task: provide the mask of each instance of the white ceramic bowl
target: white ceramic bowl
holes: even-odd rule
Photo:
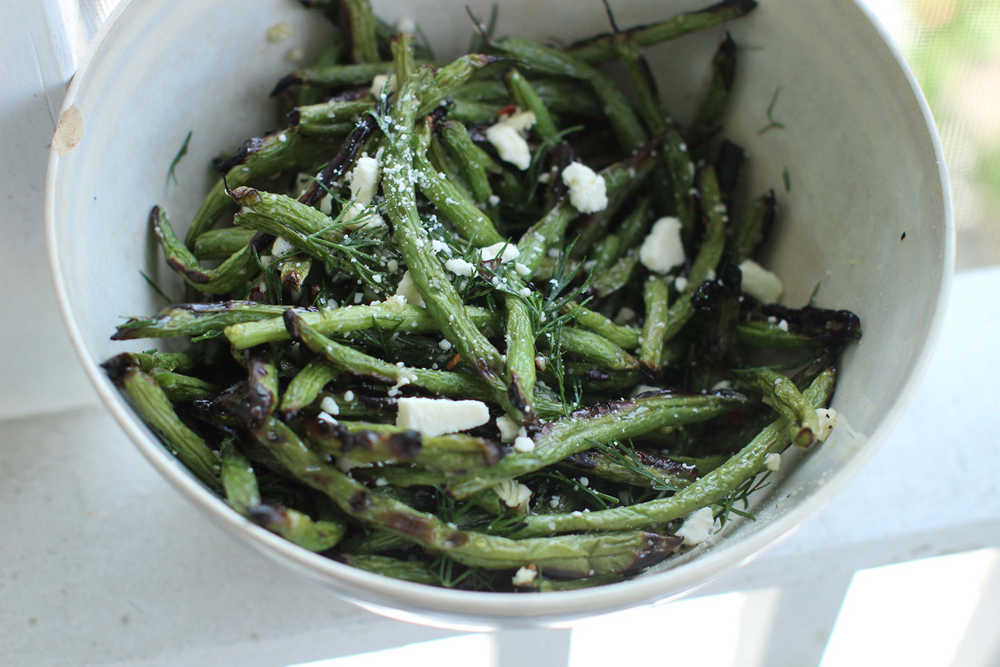
[[[932,120],[917,86],[899,56],[861,8],[845,0],[764,0],[752,15],[728,26],[740,46],[738,84],[726,134],[747,148],[750,192],[775,187],[781,210],[776,246],[768,262],[785,280],[787,304],[802,305],[819,280],[818,304],[848,308],[861,315],[865,338],[847,351],[833,405],[847,420],[823,447],[808,455],[759,498],[759,520],[735,525],[715,543],[624,583],[575,592],[529,595],[474,593],[431,588],[369,574],[307,552],[242,519],[196,481],[144,427],[96,364],[121,350],[146,348],[150,341],[116,344],[108,339],[122,315],[156,312],[159,303],[138,274],[140,268],[168,283],[170,278],[144,221],[152,203],[164,203],[179,226],[192,215],[210,182],[209,158],[276,124],[267,91],[290,67],[283,55],[295,44],[314,51],[322,34],[321,23],[291,0],[255,0],[252,12],[242,0],[144,0],[124,4],[68,90],[63,115],[83,122],[78,144],[62,153],[52,152],[46,194],[47,231],[58,298],[73,342],[100,398],[145,456],[176,488],[217,522],[263,552],[329,585],[334,591],[370,609],[400,618],[465,627],[551,623],[674,597],[743,562],[794,529],[832,497],[864,464],[890,428],[936,329],[952,266],[953,236],[948,188]],[[500,6],[500,33],[569,40],[606,29],[601,2],[506,0]],[[649,55],[671,109],[684,122],[706,78],[710,57],[723,32],[715,29],[651,49]],[[374,1],[376,12],[391,20],[405,15],[417,18],[440,53],[457,52],[466,42],[470,26],[461,0]],[[640,23],[705,4],[705,0],[663,1],[616,2],[621,25]],[[177,170],[180,187],[165,187],[165,170],[189,130],[194,130],[189,153]],[[770,100],[777,87],[782,88],[773,116],[786,127],[761,134]],[[268,26],[287,22],[293,37],[278,45],[265,39]],[[473,0],[474,10],[487,14],[487,0]],[[782,174],[787,167],[792,191],[785,193]]]

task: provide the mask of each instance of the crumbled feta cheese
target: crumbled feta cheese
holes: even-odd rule
[[[732,385],[730,381],[726,380],[721,380],[713,385],[710,390],[715,391],[728,390],[732,389]]]
[[[531,158],[530,149],[526,140],[520,134],[515,127],[502,121],[486,129],[485,135],[488,141],[493,145],[501,159],[517,167],[523,171],[529,169]]]
[[[515,262],[515,270],[520,276],[524,277],[528,277],[533,273],[531,269],[527,266],[519,262]]]
[[[407,269],[403,274],[397,286],[395,295],[403,297],[408,304],[419,307],[424,307],[425,303],[419,291],[412,278],[411,272]]]
[[[377,159],[364,155],[357,159],[356,164],[349,177],[351,197],[352,200],[343,213],[343,218],[348,221],[356,219],[353,223],[345,225],[348,229],[356,229],[360,227],[370,227],[385,226],[384,221],[378,213],[369,206],[377,190],[381,173],[381,166]]]
[[[626,305],[619,310],[614,319],[615,323],[622,325],[626,324],[634,320],[636,316],[636,312],[631,308]]]
[[[562,255],[562,251],[559,247],[553,247],[548,249],[546,253],[549,258],[557,259]]]
[[[776,275],[750,259],[744,261],[739,265],[742,275],[742,290],[763,303],[773,303],[777,301],[783,290],[782,282]]]
[[[516,439],[520,431],[520,425],[513,419],[504,414],[496,419],[496,424],[500,434],[501,442],[505,443],[512,442]]]
[[[641,245],[639,252],[639,257],[642,264],[652,271],[658,273],[666,273],[676,266],[684,263],[685,257],[684,247],[681,238],[681,222],[675,217],[666,216],[657,220]]]
[[[451,254],[451,249],[449,245],[443,241],[436,239],[432,239],[431,243],[433,252],[436,253],[444,253],[450,256]]]
[[[402,295],[398,294],[394,294],[383,301],[382,304],[389,307],[390,310],[398,311],[407,305],[407,299]]]
[[[364,294],[361,292],[356,292],[354,295],[354,299],[353,299],[355,304],[360,304],[364,298]]]
[[[357,161],[355,166],[350,175],[350,189],[352,199],[364,204],[370,203],[374,196],[378,186],[381,170],[378,160],[368,156],[361,156]]]
[[[370,89],[370,92],[373,96],[378,97],[384,94],[388,94],[394,87],[395,81],[395,75],[378,74],[373,77]]]
[[[606,184],[604,178],[582,163],[575,161],[563,169],[561,176],[564,184],[569,188],[569,196],[571,204],[582,213],[595,213],[607,207],[608,203]]]
[[[472,276],[475,271],[475,266],[461,258],[454,258],[446,261],[445,264],[445,268],[449,271],[460,276]]]
[[[765,458],[765,466],[769,471],[776,472],[780,470],[781,462],[781,457],[780,453],[768,453]]]
[[[398,400],[396,425],[420,431],[430,436],[463,431],[489,422],[489,410],[484,402],[472,400],[458,400],[409,397]]]
[[[535,445],[534,441],[531,438],[524,435],[520,435],[514,439],[513,446],[514,449],[519,452],[530,452],[534,451]]]
[[[710,507],[705,507],[694,512],[687,517],[681,527],[676,533],[676,535],[683,538],[683,544],[687,546],[693,546],[704,542],[710,534],[714,525],[714,518],[713,513]]]
[[[330,415],[338,415],[340,412],[339,406],[333,398],[327,396],[322,399],[320,404],[321,410],[322,410]]]
[[[820,426],[819,431],[816,435],[817,442],[823,442],[829,437],[836,423],[839,414],[832,408],[818,408],[816,411]]]
[[[513,128],[520,133],[524,133],[535,125],[536,119],[534,112],[528,111],[519,111],[505,117],[500,122]]]
[[[331,195],[327,194],[322,197],[319,203],[319,210],[323,213],[327,215],[332,215],[332,199]]]
[[[516,245],[506,242],[498,242],[498,243],[487,246],[480,249],[480,255],[483,261],[492,261],[499,258],[501,263],[504,264],[519,258],[520,253]]]
[[[519,295],[525,298],[531,297],[532,291],[530,288],[526,286],[519,289]]]
[[[589,479],[584,476],[580,476],[578,480],[581,485],[585,487],[589,486]]]
[[[507,507],[514,508],[522,512],[526,512],[532,493],[528,487],[512,479],[500,483],[493,487],[495,493]]]
[[[350,402],[354,400],[355,396],[354,392],[352,390],[348,390],[344,392],[343,396],[344,400]]]
[[[443,339],[438,342],[438,346],[442,351],[446,351],[451,350],[452,346],[451,342],[447,339]]]
[[[550,182],[551,176],[550,172],[546,172],[538,176],[538,182],[543,184],[547,184]]]
[[[500,197],[492,193],[488,198],[488,204],[494,207],[499,205],[500,201]]]
[[[378,487],[383,487],[387,485],[388,485],[388,481],[383,477],[377,477],[375,480],[375,485]]]
[[[274,257],[282,257],[294,251],[294,246],[281,236],[275,238],[274,243],[273,241],[271,252]]]
[[[535,582],[538,574],[537,569],[533,566],[529,565],[529,566],[520,567],[516,572],[512,579],[512,584],[516,587],[522,587],[529,586]]]
[[[554,508],[558,506],[560,501],[560,497],[558,496],[552,496],[549,501],[549,505]]]
[[[777,323],[777,328],[785,332],[789,332],[789,326],[787,320],[783,319],[782,319]]]
[[[390,273],[394,273],[398,271],[399,265],[398,261],[394,259],[389,259],[386,265],[387,269]]]
[[[321,411],[317,415],[317,419],[322,422],[335,425],[339,422],[329,414],[325,412]]]
[[[547,366],[547,361],[545,357],[539,355],[534,358],[535,365],[537,369],[544,372]]]
[[[677,292],[683,292],[686,288],[688,284],[687,278],[683,276],[677,276],[674,280],[674,287]]]

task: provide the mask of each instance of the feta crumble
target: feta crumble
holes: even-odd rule
[[[282,257],[293,252],[295,247],[283,237],[277,236],[272,245],[271,254],[275,257]]]
[[[502,121],[486,129],[485,137],[494,147],[502,160],[511,164],[523,171],[527,170],[530,165],[531,157],[529,145],[514,126]]]
[[[500,197],[492,193],[488,198],[488,204],[493,207],[500,205]]]
[[[768,453],[765,458],[765,466],[768,471],[776,472],[780,470],[781,462],[781,457],[780,453]]]
[[[512,583],[515,587],[520,587],[529,586],[534,583],[537,578],[537,569],[533,566],[528,566],[520,567],[513,576]]]
[[[753,261],[748,259],[740,263],[739,267],[742,274],[742,290],[763,303],[773,303],[777,301],[783,290],[782,282],[776,275]]]
[[[631,308],[627,306],[623,306],[615,316],[614,321],[616,324],[623,325],[635,320],[636,316],[636,312]]]
[[[398,284],[395,294],[404,298],[407,304],[419,307],[424,307],[425,303],[417,287],[413,281],[411,273],[407,270],[405,271]]]
[[[372,227],[385,226],[384,221],[376,211],[368,206],[376,194],[381,174],[381,166],[377,159],[364,155],[358,159],[354,168],[350,174],[349,181],[352,202],[345,208],[343,218],[349,221],[356,218],[356,220],[344,226],[349,229],[356,229],[360,227]]]
[[[320,406],[321,410],[330,415],[339,415],[340,412],[339,407],[335,400],[328,396],[327,396],[322,399]]]
[[[473,275],[475,271],[475,266],[461,258],[453,258],[445,261],[445,268],[449,271],[456,275],[468,277]]]
[[[681,222],[675,217],[667,216],[659,219],[654,223],[650,232],[643,241],[639,251],[640,262],[650,270],[654,272],[664,274],[676,266],[684,263],[686,257],[681,236]]]
[[[815,434],[818,442],[824,442],[830,435],[835,426],[838,416],[837,411],[832,408],[817,408],[816,412],[819,422],[819,433]]]
[[[486,403],[474,400],[459,400],[408,397],[398,399],[396,425],[420,431],[427,436],[439,435],[467,430],[487,423],[490,417]]]
[[[495,493],[507,507],[514,508],[522,512],[527,511],[532,493],[529,487],[516,481],[511,479],[500,483],[493,487]]]
[[[480,255],[483,261],[492,261],[499,258],[502,265],[518,258],[520,253],[516,245],[506,242],[499,242],[488,246],[480,248]]]
[[[561,176],[563,182],[569,189],[569,196],[571,204],[582,213],[595,213],[606,208],[608,204],[606,184],[604,178],[582,163],[575,161],[563,169]]]
[[[683,544],[686,546],[694,546],[703,542],[708,538],[714,526],[714,518],[713,513],[710,507],[706,507],[698,510],[689,515],[685,520],[680,529],[677,530],[676,535],[683,538]]]
[[[535,445],[533,440],[525,435],[520,435],[514,439],[513,447],[516,451],[525,453],[534,451]]]
[[[370,94],[377,98],[384,94],[388,94],[394,87],[395,81],[395,75],[378,74],[373,77],[370,89]]]
[[[501,442],[506,443],[512,442],[518,437],[521,427],[515,420],[505,415],[496,418],[496,424],[500,434]]]

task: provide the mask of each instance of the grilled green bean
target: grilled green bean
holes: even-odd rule
[[[722,395],[676,396],[667,394],[641,397],[584,411],[545,426],[540,435],[534,439],[534,449],[529,452],[514,452],[492,467],[479,471],[468,479],[451,485],[450,492],[457,498],[463,498],[505,480],[534,471],[592,447],[594,443],[601,443],[630,438],[665,426],[701,422],[737,407],[746,401],[738,394]]]
[[[219,489],[219,459],[203,439],[186,426],[178,417],[168,397],[152,377],[141,370],[130,355],[125,354],[113,358],[102,365],[111,380],[125,391],[137,412],[146,424],[161,437],[168,448],[182,463],[204,483],[214,489]]]
[[[701,508],[720,502],[746,480],[764,471],[767,454],[779,451],[788,445],[790,421],[782,417],[766,427],[743,448],[724,463],[671,497],[621,507],[584,513],[531,515],[524,518],[526,525],[515,534],[519,537],[577,531],[639,529],[645,526],[661,526],[673,520],[681,518]],[[828,370],[817,377],[806,391],[805,396],[814,407],[825,405],[832,393],[835,372]]]
[[[663,279],[658,276],[650,276],[644,286],[645,317],[640,340],[639,359],[647,369],[656,372],[661,368],[668,317],[668,306],[669,290]]]
[[[723,0],[701,10],[683,13],[657,23],[639,26],[624,31],[624,37],[632,43],[640,47],[646,47],[674,39],[689,33],[714,27],[727,21],[742,17],[754,9],[758,3],[754,0]],[[570,47],[569,52],[576,58],[587,62],[596,63],[612,60],[617,56],[615,35],[605,34],[580,41]]]
[[[150,214],[150,224],[162,248],[167,264],[179,274],[189,286],[200,292],[207,294],[224,294],[230,292],[246,282],[257,269],[255,265],[251,246],[247,246],[232,255],[215,269],[203,268],[192,253],[177,239],[166,215],[159,207],[154,207]]]

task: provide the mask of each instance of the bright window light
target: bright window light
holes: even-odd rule
[[[953,664],[970,622],[984,594],[985,585],[1000,563],[1000,549],[982,549],[953,555],[934,557],[859,571],[853,578],[823,657],[821,667],[872,665],[940,666]]]
[[[574,625],[571,642],[570,667],[605,667],[618,664],[687,664],[702,667],[726,667],[760,664],[780,592],[774,588],[756,591],[721,594],[682,600],[659,607],[634,610],[600,617]]]
[[[486,667],[491,662],[491,636],[487,634],[470,634],[449,638],[417,643],[395,648],[293,665],[289,667],[398,667],[402,665],[427,665],[432,664],[436,667]]]

